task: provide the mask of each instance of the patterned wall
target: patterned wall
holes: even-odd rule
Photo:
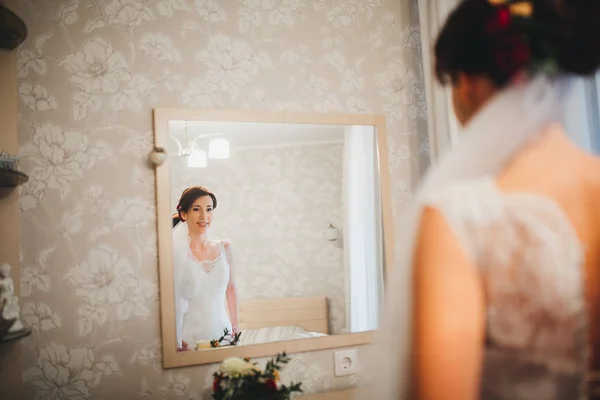
[[[21,190],[22,275],[21,279],[24,320],[36,333],[24,341],[22,366],[27,398],[79,399],[206,398],[214,365],[164,371],[160,365],[160,338],[157,281],[154,176],[144,159],[153,141],[151,109],[160,106],[176,106],[281,110],[311,110],[317,112],[386,113],[389,127],[390,163],[397,232],[402,232],[402,204],[427,161],[425,97],[421,77],[418,19],[414,3],[389,0],[96,0],[20,0],[14,9],[26,21],[31,35],[19,50],[20,140],[24,169],[32,178]],[[283,377],[304,381],[308,393],[354,385],[359,377],[334,378],[332,351],[297,354]]]
[[[326,239],[326,228],[331,224],[343,229],[342,182],[343,144],[313,144],[286,147],[247,149],[238,151],[228,160],[211,160],[209,165],[202,169],[188,168],[185,157],[173,157],[170,162],[172,207],[174,211],[183,189],[195,185],[204,185],[216,195],[218,201],[210,233],[216,239],[231,240],[235,263],[232,267],[240,299],[322,296],[329,297],[331,334],[342,333],[345,328],[345,279],[343,247]]]

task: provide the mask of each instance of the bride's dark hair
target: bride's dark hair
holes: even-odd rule
[[[600,67],[600,0],[534,0],[528,1],[504,0],[463,0],[451,14],[439,35],[435,46],[436,70],[437,79],[443,84],[456,82],[460,73],[488,76],[499,88],[507,85],[517,72],[528,70],[534,74],[544,69],[562,74],[591,75]]]
[[[215,195],[207,189],[201,186],[195,186],[188,188],[183,191],[177,206],[177,211],[172,215],[173,223],[174,228],[179,222],[183,221],[182,217],[182,213],[187,213],[192,206],[194,201],[200,197],[209,196],[211,197],[213,205],[213,209],[216,209],[217,205],[217,200]]]

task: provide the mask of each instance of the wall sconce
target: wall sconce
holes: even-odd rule
[[[230,151],[229,148],[229,143],[227,140],[220,138],[216,138],[209,141],[209,158],[214,159],[228,159]]]
[[[207,166],[207,159],[228,159],[230,156],[230,145],[228,140],[221,138],[216,138],[209,141],[208,148],[208,158],[206,151],[200,148],[198,141],[211,136],[222,135],[219,133],[211,133],[197,136],[191,140],[187,140],[187,129],[185,139],[183,143],[172,135],[170,138],[177,146],[177,155],[180,156],[188,157],[188,167],[193,168],[202,168]]]
[[[339,229],[337,228],[332,224],[330,224],[330,225],[326,230],[326,236],[329,241],[337,241],[339,238]]]
[[[165,149],[161,147],[154,147],[152,151],[150,152],[148,156],[149,160],[153,165],[157,166],[162,165],[165,161],[167,157],[167,153]]]
[[[205,168],[207,165],[207,160],[206,151],[198,149],[193,149],[187,158],[187,166],[190,168]]]

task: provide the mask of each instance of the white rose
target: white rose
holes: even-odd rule
[[[251,363],[246,361],[241,358],[237,357],[232,357],[224,360],[220,367],[220,371],[224,374],[233,377],[248,375],[253,372],[257,370],[257,367]]]

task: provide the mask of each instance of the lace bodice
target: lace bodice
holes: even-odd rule
[[[587,366],[586,313],[583,276],[583,249],[575,231],[561,208],[552,199],[533,193],[507,193],[500,191],[493,177],[453,184],[434,192],[435,197],[427,198],[425,204],[439,209],[480,272],[486,300],[486,348],[481,399],[523,399],[550,400],[577,399],[583,397],[583,379]]]
[[[179,286],[183,305],[182,332],[182,337],[190,346],[197,341],[201,341],[217,339],[222,335],[225,328],[231,331],[231,324],[226,312],[226,290],[230,276],[230,268],[225,253],[223,241],[218,242],[219,254],[215,260],[201,261],[196,260],[189,249],[186,259],[182,262]]]

